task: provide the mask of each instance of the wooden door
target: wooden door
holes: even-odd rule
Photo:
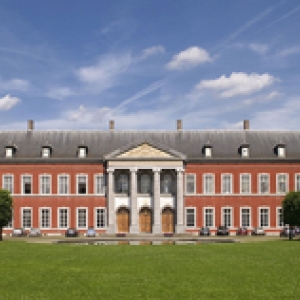
[[[150,209],[148,208],[142,208],[139,215],[139,220],[140,232],[143,233],[151,233],[152,231],[152,214]]]
[[[121,233],[128,233],[129,231],[129,211],[125,208],[120,208],[117,213],[117,222],[118,232]]]
[[[162,215],[162,232],[165,233],[173,233],[174,231],[174,212],[171,208],[167,208],[163,210]]]

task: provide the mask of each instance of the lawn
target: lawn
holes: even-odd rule
[[[9,241],[0,242],[0,269],[1,273],[0,288],[0,299],[35,299],[155,299],[300,299],[300,241],[277,241],[256,243],[185,245],[112,246],[96,245],[31,244],[23,242]]]

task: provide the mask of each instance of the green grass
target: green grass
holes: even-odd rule
[[[278,241],[257,243],[231,244],[179,245],[136,246],[72,245],[30,244],[23,242],[5,241],[0,243],[0,299],[54,299],[58,300],[63,299],[244,299],[300,299],[300,241]]]

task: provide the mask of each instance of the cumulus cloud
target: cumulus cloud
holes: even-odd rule
[[[160,45],[156,45],[158,46],[153,46],[145,49],[142,51],[142,55],[141,58],[143,59],[148,58],[148,57],[153,55],[160,54],[164,53],[165,51],[164,47]]]
[[[204,49],[196,46],[188,48],[187,49],[173,56],[172,60],[166,65],[167,68],[171,70],[176,70],[189,69],[201,64],[212,61],[212,59],[208,52]]]
[[[0,90],[7,90],[5,91],[12,90],[25,91],[27,90],[29,86],[29,82],[26,80],[21,79],[17,78],[12,79],[7,81],[3,80],[0,77]]]
[[[248,74],[240,72],[233,72],[228,78],[224,75],[216,79],[210,80],[203,80],[195,87],[200,90],[203,89],[208,89],[220,92],[220,96],[226,98],[233,97],[239,95],[247,95],[261,90],[271,85],[276,81],[275,77],[266,73],[261,75],[256,73]]]
[[[1,98],[0,99],[0,110],[9,110],[20,102],[20,99],[17,97],[13,97],[8,94],[7,95]]]

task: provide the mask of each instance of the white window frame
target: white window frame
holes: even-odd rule
[[[94,194],[97,195],[105,195],[106,185],[105,178],[105,174],[101,173],[97,173],[99,174],[94,174]],[[98,184],[97,179],[98,177],[102,177],[103,186],[102,191],[103,192],[99,192],[97,191],[101,189],[98,189]]]
[[[270,228],[270,207],[258,207],[258,227],[266,228]],[[264,209],[268,210],[268,225],[266,226],[262,226],[261,221],[261,210]]]
[[[214,195],[215,193],[215,174],[211,173],[207,173],[203,174],[203,194],[208,195]],[[206,181],[208,177],[211,177],[212,179],[212,192],[208,192],[206,189],[207,185],[206,186]]]
[[[191,173],[187,173],[186,175],[185,173],[185,184],[186,194],[188,195],[192,195],[196,194],[196,189],[197,191],[196,184],[196,174]],[[188,191],[188,177],[193,178],[193,191],[191,192]]]
[[[81,196],[88,195],[88,175],[86,174],[76,174],[76,194],[79,195],[83,195]],[[79,194],[79,177],[85,177],[86,181],[86,193],[84,194]]]
[[[283,214],[283,212],[282,207],[276,207],[276,226],[277,228],[281,228],[284,227]],[[281,210],[282,222],[282,224],[280,224],[279,211],[280,210]]]
[[[105,229],[107,226],[107,211],[105,207],[95,207],[94,210],[94,228],[97,229]],[[104,211],[103,215],[104,213],[104,225],[103,227],[99,226],[98,228],[97,223],[97,219],[98,215],[97,214],[97,210],[102,210]]]
[[[50,155],[51,151],[49,147],[42,147],[42,157],[44,158],[48,158],[52,155],[51,154]]]
[[[270,194],[270,174],[268,173],[259,173],[258,176],[258,194],[264,195],[266,194]],[[261,177],[263,176],[267,176],[268,178],[268,188],[267,192],[262,192],[261,189]]]
[[[196,207],[185,207],[185,219],[186,227],[187,229],[196,228],[197,226],[197,217],[196,213],[197,213]],[[189,210],[193,210],[194,212],[193,211],[194,217],[194,225],[192,226],[188,226],[187,219],[188,219],[187,216],[187,211]]]
[[[52,176],[49,174],[40,174],[39,177],[39,189],[40,195],[51,195],[52,193]],[[43,180],[42,178],[44,177],[48,177],[49,179],[49,193],[48,193],[44,191],[43,190]],[[47,191],[47,187],[45,187],[46,189]]]
[[[278,157],[282,158],[285,157],[286,157],[286,147],[282,145],[278,146],[277,149]]]
[[[25,229],[31,229],[33,226],[33,218],[32,213],[33,215],[32,211],[33,211],[32,207],[21,207],[21,227]],[[30,210],[30,226],[25,227],[24,224],[24,210]]]
[[[7,158],[12,158],[13,156],[13,147],[6,147],[6,153],[5,151],[6,157]]]
[[[244,158],[248,158],[250,155],[249,147],[242,146],[241,149],[241,156]]]
[[[240,194],[247,195],[253,194],[252,193],[251,178],[251,174],[249,173],[241,173],[240,176]],[[242,178],[244,176],[248,176],[249,180],[249,192],[243,192],[242,188],[243,186],[242,181],[243,183]]]
[[[246,207],[246,206],[244,207],[240,207],[240,227],[243,227],[252,228],[252,221],[251,223],[252,217],[252,211],[251,207]],[[242,217],[242,210],[244,209],[248,209],[249,211],[249,226],[243,226],[242,221],[243,220]]]
[[[88,214],[88,207],[76,207],[76,228],[79,229],[87,229],[89,225],[88,226],[89,221]],[[85,210],[85,226],[79,226],[79,210]]]
[[[295,191],[300,191],[300,173],[296,173],[295,176]],[[298,187],[297,180],[299,180],[299,185]],[[299,186],[299,190],[298,188]]]
[[[63,174],[58,174],[57,177],[57,194],[60,195],[69,195],[70,193],[70,176],[69,174],[61,173]],[[67,179],[67,193],[60,193],[60,178],[62,177],[66,177]]]
[[[14,192],[14,175],[12,174],[3,174],[2,177],[2,188],[7,190],[5,186],[5,178],[7,177],[11,177],[11,190],[10,192],[13,196]]]
[[[70,212],[70,208],[68,207],[58,207],[57,210],[57,228],[60,229],[66,229],[70,227],[70,217],[71,219]],[[65,227],[61,227],[60,224],[60,210],[67,210],[67,226]]]
[[[205,148],[204,146],[204,151],[205,157],[212,157],[212,147],[210,147],[206,146]]]
[[[86,147],[79,147],[78,150],[78,158],[86,158],[86,154],[87,150],[86,152]]]
[[[234,214],[233,213],[233,207],[221,207],[221,224],[222,226],[226,226],[228,228],[233,228],[234,221],[233,218]],[[230,226],[228,226],[225,224],[224,211],[226,209],[230,209]]]
[[[21,177],[21,194],[24,195],[32,195],[33,193],[33,178],[32,174],[22,174]],[[31,193],[27,194],[25,194],[24,178],[25,177],[30,177],[31,179],[30,178],[31,182]]]
[[[203,207],[203,227],[214,228],[215,228],[215,207]],[[212,217],[213,223],[212,221],[212,226],[206,226],[206,210],[208,209],[212,210]]]
[[[277,173],[276,176],[276,193],[279,194],[285,194],[289,192],[289,178],[287,173]],[[283,176],[281,175],[285,176],[285,187],[286,191],[285,192],[281,192],[279,189],[279,176]]]
[[[39,228],[42,229],[51,229],[52,227],[52,208],[50,207],[40,207],[39,210]],[[42,211],[44,210],[48,210],[49,212],[49,225],[48,227],[44,227],[42,226],[43,224]]]
[[[225,195],[229,195],[233,194],[233,175],[230,173],[225,173],[221,174],[221,194]],[[225,185],[224,178],[225,176],[229,176],[230,180],[230,191],[228,192],[224,192],[224,183]]]

